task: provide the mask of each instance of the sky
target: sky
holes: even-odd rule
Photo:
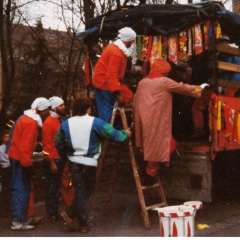
[[[48,2],[43,2],[39,1],[37,2],[31,1],[33,2],[24,6],[24,12],[29,15],[34,19],[41,17],[44,29],[45,28],[50,28],[56,30],[66,31],[66,26],[59,18],[61,11],[55,4],[52,3],[60,2],[60,0],[52,0]],[[79,19],[76,18],[75,22],[75,26],[72,26],[72,23],[66,24],[78,31],[84,31],[84,25],[77,26],[78,23],[79,25]],[[232,11],[232,0],[228,0],[226,5],[225,6],[226,9]],[[178,3],[182,4],[186,4],[188,0],[178,0]],[[70,13],[65,15],[70,17],[67,20],[71,22],[71,17]],[[35,24],[35,20],[30,21],[30,25],[34,25]],[[29,0],[19,0],[22,2],[29,2]],[[195,4],[196,3],[201,1],[200,0],[193,0]],[[227,0],[223,0],[224,2]]]

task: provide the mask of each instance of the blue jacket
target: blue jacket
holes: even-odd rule
[[[222,79],[227,80],[240,81],[240,73],[238,72],[229,71],[225,70],[219,70],[219,75],[218,77]],[[240,65],[240,57],[238,56],[222,52],[222,53],[219,54],[218,60],[221,61],[238,65]]]
[[[55,144],[57,148],[59,154],[62,159],[67,157],[70,161],[75,162],[81,164],[92,166],[97,166],[98,160],[101,150],[101,140],[106,139],[112,141],[119,142],[123,142],[127,140],[128,136],[127,132],[124,130],[119,131],[114,129],[112,125],[98,118],[90,116],[87,114],[83,116],[77,116],[70,118],[62,123],[58,131],[56,138]]]

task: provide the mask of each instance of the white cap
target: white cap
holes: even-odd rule
[[[136,35],[135,31],[128,27],[126,27],[121,29],[117,32],[119,33],[118,36],[122,41],[131,41],[136,39]]]
[[[31,106],[31,110],[32,108],[33,110],[37,108],[39,111],[42,111],[46,109],[50,106],[50,103],[48,99],[41,97],[40,98],[36,98],[32,104]]]
[[[54,97],[49,98],[49,101],[52,109],[56,108],[57,107],[63,103],[64,103],[63,99],[60,98],[56,96],[52,96]]]

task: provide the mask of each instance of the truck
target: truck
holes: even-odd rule
[[[218,57],[220,53],[230,54],[240,58],[240,16],[227,10],[221,2],[214,1],[194,4],[174,4],[166,5],[160,4],[144,5],[115,10],[91,19],[86,23],[86,31],[75,35],[88,46],[89,59],[93,65],[96,61],[96,46],[103,47],[116,38],[119,29],[130,26],[137,34],[137,49],[134,63],[133,58],[129,60],[129,66],[126,71],[126,83],[134,92],[141,77],[138,70],[146,60],[153,60],[158,57],[167,59],[174,66],[175,72],[172,77],[177,81],[183,81],[189,69],[194,71],[194,67],[205,66],[205,70],[197,72],[209,84],[212,92],[208,105],[203,112],[205,133],[202,137],[195,139],[190,137],[193,132],[192,114],[191,110],[193,102],[191,98],[173,95],[173,135],[177,142],[177,147],[171,157],[169,166],[162,166],[160,170],[160,177],[167,198],[195,200],[207,202],[212,202],[213,172],[213,164],[216,159],[217,154],[221,152],[236,151],[240,149],[240,99],[237,93],[240,86],[240,79],[222,78],[220,71],[240,73],[240,65],[221,61]],[[161,56],[153,53],[153,47],[155,39],[161,39]],[[231,44],[226,46],[218,42],[218,38],[224,34],[227,35]],[[233,88],[237,90],[235,96],[225,96],[223,92],[228,88]],[[197,60],[197,64],[189,64],[193,59]],[[138,43],[142,45],[139,53],[139,48]],[[88,84],[87,88],[91,89],[91,84]],[[175,44],[171,49],[169,44]],[[197,57],[202,55],[206,57]]]

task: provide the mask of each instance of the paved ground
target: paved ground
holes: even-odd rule
[[[82,234],[78,231],[72,232],[65,226],[61,220],[54,222],[49,220],[45,212],[43,200],[44,194],[44,186],[41,172],[36,172],[36,179],[37,185],[35,189],[36,195],[36,208],[35,206],[36,215],[44,215],[44,220],[40,225],[36,226],[36,230],[21,232],[10,231],[11,220],[10,216],[5,215],[0,212],[0,236],[3,237],[160,237],[159,218],[156,211],[149,211],[151,230],[144,229],[144,222],[142,216],[134,179],[131,166],[127,159],[119,156],[124,153],[125,149],[122,149],[118,157],[114,156],[117,161],[117,166],[111,157],[107,160],[102,174],[99,188],[95,191],[94,204],[89,215],[91,220],[90,224],[91,228],[88,233]],[[195,225],[200,224],[207,224],[211,227],[203,230],[195,229],[195,237],[236,237],[240,236],[240,202],[238,196],[231,193],[229,198],[227,192],[232,192],[229,185],[228,191],[225,188],[226,195],[221,197],[216,193],[213,197],[213,203],[203,203],[203,209],[197,211],[195,218]],[[114,167],[116,167],[116,180],[111,198],[108,194],[111,184],[107,181],[113,172]],[[184,201],[181,200],[167,199],[169,206],[182,204]],[[158,200],[155,194],[149,195],[151,200]],[[65,208],[60,200],[60,212]],[[36,164],[36,169],[41,169],[40,165]],[[235,181],[235,185],[239,183]]]

